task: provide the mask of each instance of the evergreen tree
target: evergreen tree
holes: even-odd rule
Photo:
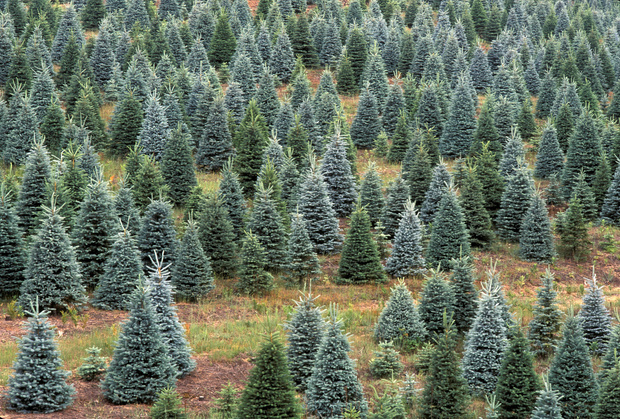
[[[173,291],[171,282],[169,280],[169,273],[167,267],[163,265],[164,254],[159,261],[156,252],[154,252],[155,260],[151,259],[151,263],[155,266],[149,270],[152,270],[146,283],[148,288],[147,295],[151,302],[155,316],[155,321],[159,328],[163,342],[167,350],[178,378],[184,377],[196,368],[196,363],[191,357],[191,349],[185,335],[185,327],[180,323],[177,312],[177,308],[173,304]]]
[[[10,194],[3,185],[0,186],[0,295],[5,296],[10,296],[17,295],[24,280],[24,272],[27,262],[27,256],[25,247],[22,238],[22,232],[18,225],[18,219],[13,204],[10,199]]]
[[[143,213],[151,202],[158,197],[163,195],[167,189],[158,164],[153,158],[147,155],[142,155],[139,161],[138,171],[131,182],[133,189],[133,194],[138,208]],[[127,179],[132,179],[131,174]]]
[[[503,146],[500,140],[498,132],[495,125],[494,110],[494,103],[492,96],[487,98],[485,102],[482,106],[476,129],[474,133],[472,146],[471,147],[470,153],[477,156],[482,152],[483,144],[487,144],[490,151],[494,153],[497,161],[499,161],[503,150]]]
[[[421,293],[419,309],[420,318],[424,323],[431,339],[440,336],[445,327],[444,317],[450,319],[454,312],[455,295],[451,284],[445,280],[444,275],[437,270],[431,270],[429,275],[423,285]]]
[[[436,215],[442,198],[445,194],[449,184],[451,183],[451,177],[447,169],[446,163],[440,162],[435,168],[433,172],[433,177],[427,190],[425,196],[421,209],[420,219],[425,225],[432,224]]]
[[[116,216],[112,199],[109,193],[108,184],[100,178],[89,185],[75,222],[73,237],[76,248],[77,260],[80,265],[84,285],[88,288],[93,289],[98,285],[104,273],[104,264],[113,245],[117,224]]]
[[[130,147],[136,143],[141,130],[143,119],[143,113],[141,104],[133,92],[128,91],[118,103],[116,104],[110,125],[110,132],[111,142],[109,148],[113,155],[118,156],[125,156],[128,152]]]
[[[533,364],[533,358],[529,349],[529,342],[519,328],[513,335],[507,348],[499,372],[495,395],[499,406],[499,418],[529,418],[535,406],[537,395],[540,391],[540,383]]]
[[[163,106],[159,102],[158,98],[154,96],[149,99],[142,125],[138,138],[140,144],[143,148],[143,154],[152,155],[158,162],[162,159],[166,143],[170,136],[170,130]]]
[[[602,355],[606,352],[611,332],[611,317],[609,311],[605,306],[605,301],[602,288],[596,283],[596,276],[593,269],[592,278],[586,279],[587,289],[586,293],[583,298],[583,303],[578,315],[578,318],[581,324],[585,341],[589,346],[592,353],[598,355]]]
[[[266,125],[267,125],[268,129],[272,129],[281,105],[274,85],[274,79],[268,67],[264,67],[262,75],[259,81],[259,88],[254,98],[256,100],[260,113],[264,116]]]
[[[500,208],[495,219],[497,225],[499,237],[506,241],[517,242],[521,236],[521,228],[528,209],[523,203],[530,202],[534,191],[533,181],[529,169],[525,166],[520,166],[508,177],[506,188],[502,196]]]
[[[453,271],[450,277],[455,296],[454,313],[454,325],[459,333],[466,334],[470,329],[475,317],[478,306],[477,298],[478,294],[474,285],[474,276],[473,267],[468,256],[462,256],[452,261]]]
[[[227,121],[227,112],[224,104],[224,100],[220,98],[215,100],[209,112],[209,116],[207,120],[199,142],[196,158],[197,164],[209,171],[216,171],[222,168],[228,159],[234,155],[232,140]]]
[[[62,135],[65,125],[65,116],[60,104],[60,100],[51,100],[45,110],[45,114],[39,128],[41,134],[48,144],[50,151],[53,155],[60,155],[62,143]]]
[[[617,166],[613,180],[610,185],[603,203],[601,213],[601,218],[607,222],[616,225],[620,224],[620,165]]]
[[[576,183],[579,172],[583,170],[585,174],[587,183],[591,184],[593,180],[601,151],[601,145],[597,130],[590,112],[584,111],[579,118],[576,125],[575,131],[569,142],[569,146],[566,155],[566,161],[562,175],[562,180],[564,187],[564,194],[566,198],[572,197],[573,188]]]
[[[401,111],[392,134],[392,144],[387,155],[388,161],[392,163],[398,163],[403,161],[406,156],[406,152],[412,144],[408,118],[405,111]]]
[[[519,255],[523,260],[541,262],[550,262],[555,256],[554,238],[545,202],[539,194],[535,193],[531,200],[529,208],[523,217],[523,220],[520,231],[519,245]]]
[[[279,271],[285,266],[286,260],[286,248],[288,239],[281,215],[276,207],[276,200],[273,198],[274,190],[271,186],[267,186],[264,181],[260,181],[257,189],[254,201],[254,205],[248,221],[248,231],[251,231],[259,242],[265,254],[265,265],[267,270],[274,271]]]
[[[67,46],[70,42],[72,36],[79,49],[85,44],[85,40],[80,22],[77,18],[77,14],[74,5],[70,4],[60,20],[56,34],[52,43],[51,50],[52,59],[55,64],[61,62]]]
[[[592,188],[585,182],[585,174],[583,171],[578,174],[576,183],[573,188],[573,196],[578,198],[582,206],[582,213],[585,221],[587,222],[596,220],[598,215],[596,203]]]
[[[227,163],[223,167],[219,190],[222,203],[226,208],[233,227],[236,239],[240,239],[245,225],[244,216],[245,218],[245,202],[242,189],[237,175],[232,169],[232,159],[229,159]]]
[[[8,407],[12,410],[25,413],[49,413],[63,410],[72,404],[75,393],[74,387],[66,382],[70,373],[62,368],[63,364],[57,344],[54,338],[55,334],[47,316],[49,311],[40,311],[39,306],[33,302],[31,308],[24,313],[30,316],[25,327],[27,334],[19,340],[17,357],[13,365],[14,372],[8,379]]]
[[[2,158],[6,163],[11,163],[19,165],[23,164],[27,159],[28,151],[40,141],[40,135],[38,129],[38,122],[37,117],[27,98],[18,89],[13,96],[10,102],[9,110],[5,119],[4,132]]]
[[[378,341],[388,342],[393,341],[401,344],[406,347],[406,343],[416,344],[421,342],[426,338],[427,332],[424,324],[421,319],[411,294],[403,280],[400,280],[398,284],[391,288],[391,292],[389,300],[380,315],[374,330],[374,338]]]
[[[213,194],[207,198],[203,211],[198,214],[198,221],[200,241],[206,256],[210,258],[212,268],[214,273],[220,277],[230,278],[234,276],[237,268],[237,251],[235,231],[230,217],[223,200],[218,194]]]
[[[476,169],[476,175],[482,185],[484,191],[485,207],[492,218],[497,212],[501,205],[501,201],[504,189],[504,180],[499,172],[497,162],[495,158],[495,154],[489,149],[488,144],[483,144],[482,153],[475,159]]]
[[[525,147],[520,134],[517,130],[513,128],[511,134],[507,139],[505,146],[504,152],[500,161],[499,169],[502,176],[507,179],[513,174],[516,169],[520,167],[525,160]]]
[[[27,58],[26,49],[23,42],[17,44],[14,50],[5,85],[6,87],[5,97],[8,101],[16,94],[20,93],[20,87],[22,92],[28,92],[31,90],[33,73]]]
[[[346,52],[343,56],[338,65],[337,74],[337,82],[336,87],[339,94],[347,96],[352,96],[356,94],[359,90],[359,83],[356,83],[356,79],[351,62],[349,56]]]
[[[442,103],[444,98],[439,96],[440,92],[436,84],[427,84],[422,86],[422,90],[421,95],[417,104],[417,110],[415,116],[420,126],[429,129],[433,129],[437,136],[441,137],[443,132],[444,118],[443,105]],[[414,110],[409,107],[409,108],[410,113]]]
[[[426,147],[422,144],[417,144],[412,141],[408,149],[403,162],[402,170],[411,192],[411,200],[418,203],[423,202],[425,195],[428,190],[432,180],[432,174],[431,162]]]
[[[313,245],[307,232],[306,223],[301,214],[297,213],[292,216],[291,233],[288,242],[287,254],[286,255],[285,274],[287,282],[292,285],[300,286],[315,279],[321,272],[320,266]],[[301,383],[296,382],[297,386]]]
[[[342,320],[338,319],[336,309],[331,306],[330,311],[330,320],[326,327],[326,331],[316,354],[316,362],[311,375],[307,382],[306,399],[307,411],[313,415],[328,417],[342,417],[346,408],[351,406],[359,412],[361,418],[366,418],[368,411],[368,406],[364,396],[362,386],[358,379],[354,362],[350,358],[348,354],[351,350],[347,335],[342,333]]]
[[[73,305],[80,306],[86,302],[85,290],[81,281],[81,277],[74,249],[64,227],[53,200],[51,206],[46,209],[46,216],[35,237],[30,247],[27,266],[24,273],[25,279],[21,286],[18,304],[25,309],[36,301],[42,309],[65,309]]]
[[[205,296],[214,289],[213,273],[211,268],[211,264],[204,251],[200,242],[197,224],[190,218],[184,235],[179,247],[177,262],[172,268],[171,273],[171,280],[177,295],[186,300],[195,301]]]
[[[467,384],[462,371],[456,350],[457,342],[455,329],[451,321],[446,320],[444,329],[436,339],[436,347],[433,351],[431,358],[428,376],[423,392],[420,408],[420,417],[426,419],[441,417],[450,418],[466,418],[468,413],[469,398]],[[449,314],[443,317],[449,320]]]
[[[366,38],[362,29],[356,25],[351,30],[347,39],[346,48],[347,54],[350,60],[356,85],[360,84],[361,77],[365,67],[368,55],[368,46]],[[361,25],[361,22],[357,23]]]
[[[575,129],[575,125],[574,116],[570,106],[565,102],[560,108],[557,115],[555,122],[555,126],[557,130],[558,141],[561,149],[565,154],[569,147],[569,142],[572,135]]]
[[[385,228],[384,233],[390,238],[394,237],[399,226],[401,215],[405,209],[405,204],[409,198],[410,192],[408,185],[401,175],[389,184],[387,190],[387,197],[381,218],[381,222]]]
[[[141,257],[145,273],[150,272],[146,269],[153,267],[151,259],[153,254],[164,254],[167,261],[173,264],[176,262],[177,239],[172,216],[172,206],[166,201],[160,198],[151,202],[148,206],[142,219],[142,224],[137,239],[138,247],[141,253]]]
[[[369,215],[372,227],[374,227],[380,218],[385,204],[385,200],[383,196],[382,187],[383,182],[377,172],[375,163],[371,162],[368,166],[368,169],[361,184],[359,198],[361,206],[365,208]]]
[[[584,220],[582,206],[578,198],[574,196],[570,201],[568,209],[563,213],[557,215],[555,228],[561,239],[558,241],[558,252],[561,256],[578,260],[587,255],[590,251],[591,242],[589,240],[588,229]]]
[[[295,395],[293,378],[287,365],[284,346],[277,332],[272,331],[268,335],[261,346],[255,362],[255,366],[251,371],[239,405],[237,414],[239,417],[274,418],[278,417],[295,418],[301,417],[301,410]]]
[[[542,286],[537,289],[537,299],[533,311],[533,318],[529,324],[528,335],[528,339],[531,341],[534,354],[538,356],[548,356],[552,354],[555,348],[558,337],[557,335],[560,329],[560,321],[562,314],[557,305],[556,298],[557,294],[553,286],[554,275],[548,269],[542,277]]]
[[[453,93],[448,118],[444,129],[440,138],[439,145],[441,154],[445,157],[465,156],[469,151],[476,126],[475,115],[475,108],[470,91],[465,79],[460,79]]]
[[[208,51],[208,57],[211,64],[218,68],[225,63],[230,63],[231,58],[235,50],[237,43],[230,25],[228,16],[226,12],[222,10],[217,20],[216,27],[210,42],[210,47]]]
[[[328,20],[325,26],[322,42],[320,46],[319,55],[320,63],[327,67],[336,65],[341,55],[342,48],[342,44],[337,23],[333,20]]]
[[[129,310],[131,296],[139,284],[142,271],[142,263],[140,258],[140,254],[133,237],[126,228],[118,234],[114,243],[105,262],[103,274],[95,291],[92,303],[95,307],[105,310]]]
[[[289,81],[292,75],[295,64],[295,58],[289,37],[286,31],[282,30],[279,35],[275,44],[272,50],[269,66],[273,72],[273,73],[281,82],[285,83]]]
[[[102,0],[86,0],[86,3],[84,7],[81,11],[81,17],[82,27],[87,30],[97,30],[101,21],[102,21],[105,16],[106,9],[105,8]]]
[[[46,183],[51,180],[51,170],[49,154],[42,142],[34,145],[27,158],[23,175],[15,208],[18,217],[17,222],[22,231],[28,234],[33,234],[38,229],[42,205],[46,199]]]
[[[235,157],[235,168],[239,176],[239,180],[243,189],[245,196],[252,196],[254,192],[256,179],[260,171],[264,149],[268,146],[267,129],[264,118],[261,114],[255,101],[251,101],[246,111],[244,118],[236,132],[235,140],[237,153]]]
[[[312,41],[307,17],[304,13],[306,7],[302,7],[301,13],[296,20],[295,29],[291,37],[291,41],[293,52],[296,57],[301,57],[303,63],[306,67],[313,68],[318,66],[319,60],[317,52]]]
[[[350,215],[358,198],[357,187],[356,189],[355,179],[351,173],[351,168],[347,158],[345,145],[340,137],[340,133],[337,131],[332,140],[328,146],[321,164],[320,171],[324,179],[332,206],[337,216],[342,217]]]
[[[236,287],[243,293],[251,295],[260,294],[265,294],[274,288],[274,280],[272,275],[265,270],[266,262],[265,252],[258,239],[255,235],[250,232],[246,232],[246,234],[241,251],[241,262],[239,270],[239,281]]]
[[[467,335],[462,364],[464,377],[468,382],[471,392],[478,395],[489,394],[495,392],[502,363],[504,356],[504,352],[508,346],[506,326],[496,296],[496,285],[489,280],[484,286],[476,316]]]
[[[139,232],[141,223],[140,215],[135,205],[132,192],[127,186],[125,182],[123,182],[114,200],[115,213],[122,223],[125,228],[135,235]]]
[[[531,107],[531,100],[525,100],[521,108],[517,121],[518,128],[521,136],[527,140],[533,137],[536,133],[537,127]]]
[[[386,272],[393,277],[405,277],[423,273],[425,272],[425,260],[423,256],[422,239],[423,231],[418,217],[415,210],[415,205],[410,201],[408,201],[402,214],[398,229],[393,240],[392,255],[387,259]]]
[[[460,255],[469,255],[470,251],[470,247],[469,234],[466,228],[462,209],[458,201],[454,191],[449,189],[443,196],[440,201],[436,217],[433,222],[433,226],[426,256],[429,265],[446,269],[451,269],[451,259],[456,258]]]
[[[375,140],[379,134],[381,127],[379,119],[378,101],[372,92],[367,87],[360,96],[356,115],[352,123],[350,131],[352,140],[356,147],[364,149],[373,149]]]
[[[611,183],[611,169],[607,160],[607,155],[604,151],[600,157],[599,163],[595,173],[595,177],[592,184],[592,191],[593,191],[597,207],[597,216],[598,216],[605,200],[606,195]]]
[[[347,283],[383,282],[386,278],[380,260],[377,248],[370,231],[371,227],[367,211],[363,208],[358,206],[351,216],[351,226],[345,238],[338,270],[338,282]]]
[[[560,402],[562,410],[562,417],[569,418],[589,418],[593,416],[598,390],[598,385],[595,379],[590,356],[579,320],[571,316],[565,322],[562,332],[562,339],[550,367],[549,374],[549,382],[558,392],[561,397]]]
[[[533,419],[560,419],[562,418],[560,402],[559,403],[560,396],[558,392],[552,389],[548,381],[549,380],[544,380],[544,388],[540,393],[536,401],[535,407],[531,417]]]
[[[339,226],[337,217],[329,197],[326,184],[321,173],[316,168],[311,162],[311,166],[301,184],[299,192],[298,206],[298,210],[302,215],[307,224],[308,233],[317,253],[322,254],[334,253],[340,246],[342,242],[342,237],[339,231]]]
[[[123,323],[114,351],[113,357],[102,385],[105,397],[114,404],[141,403],[155,402],[158,392],[175,384],[177,373],[165,343],[157,321],[157,315],[148,294],[148,289],[140,286],[131,297],[131,306],[128,320]]]
[[[611,370],[607,376],[602,382],[595,410],[595,416],[597,419],[612,418],[618,416],[620,413],[620,409],[618,403],[618,385],[620,381],[620,370],[617,365]]]
[[[537,156],[534,174],[535,178],[547,179],[554,174],[561,174],[564,162],[564,157],[558,141],[556,129],[549,122],[544,128]]]
[[[190,137],[188,133],[183,132],[183,128],[179,125],[173,131],[164,148],[161,165],[161,172],[167,186],[167,194],[175,205],[183,205],[186,201],[190,193],[191,189],[197,185],[196,176],[194,172],[194,164],[189,143]]]
[[[290,321],[285,324],[284,327],[288,334],[288,344],[286,354],[289,367],[293,381],[299,391],[305,392],[307,388],[307,383],[312,374],[313,368],[316,362],[316,356],[323,337],[325,327],[325,323],[322,316],[323,310],[315,305],[315,302],[318,297],[313,297],[309,291],[307,294],[302,293],[301,298],[296,302],[296,307]]]
[[[465,224],[469,233],[471,245],[475,247],[483,247],[488,245],[494,238],[492,227],[491,219],[485,206],[484,193],[482,184],[478,178],[475,167],[470,168],[466,178],[462,181],[459,200],[462,208],[465,220]]]

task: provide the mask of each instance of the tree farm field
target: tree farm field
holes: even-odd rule
[[[230,382],[241,391],[264,333],[275,325],[280,330],[291,314],[300,295],[299,290],[286,288],[284,282],[276,276],[277,287],[265,296],[248,297],[236,294],[235,281],[216,278],[216,288],[198,303],[178,302],[179,318],[183,322],[198,366],[190,375],[178,381],[177,388],[187,410],[196,417],[207,417],[220,390]],[[532,309],[541,277],[548,267],[554,274],[559,307],[566,313],[571,308],[578,309],[585,291],[584,280],[592,275],[592,266],[603,289],[607,306],[613,314],[620,308],[620,248],[602,250],[601,242],[609,240],[609,234],[620,244],[620,230],[609,226],[589,226],[592,253],[580,262],[557,257],[551,265],[524,262],[517,257],[518,246],[497,241],[489,249],[472,251],[478,289],[493,264],[499,273],[512,312],[520,325],[527,325],[532,318]],[[96,346],[102,349],[102,355],[110,361],[120,328],[128,313],[123,311],[102,311],[89,306],[86,311],[56,313],[49,318],[57,331],[59,347],[66,369],[73,372],[69,380],[77,389],[76,401],[66,410],[55,415],[68,418],[133,418],[148,417],[149,405],[114,405],[105,400],[97,382],[83,382],[74,373],[82,363],[88,347]],[[372,335],[379,315],[390,295],[390,287],[397,284],[396,280],[378,284],[352,285],[336,285],[332,281],[337,272],[340,255],[319,257],[322,275],[312,286],[312,294],[319,296],[317,303],[324,307],[336,304],[344,324],[344,331],[349,334],[352,350],[351,357],[356,360],[359,376],[368,400],[381,393],[390,380],[374,380],[367,366],[379,347]],[[5,299],[0,305],[3,315],[0,321],[0,389],[4,392],[17,351],[16,339],[24,334],[22,324],[25,320],[17,315],[11,301]],[[385,184],[397,176],[398,166],[373,156],[373,151],[358,151],[358,173],[364,173],[370,161],[378,162],[377,169]],[[122,160],[102,159],[105,175],[114,188],[122,169]],[[219,175],[198,173],[199,183],[205,191],[217,190]],[[416,352],[401,351],[401,357],[406,372],[415,373]],[[405,283],[418,302],[424,277],[407,278]],[[1,418],[20,418],[25,416],[1,407]],[[484,400],[476,399],[472,405],[479,416],[484,416]],[[183,228],[183,212],[174,209],[176,227]],[[549,362],[537,361],[537,373],[546,372]],[[349,225],[341,218],[340,228],[346,233]],[[34,414],[27,417],[34,418],[55,416]],[[418,375],[420,389],[423,385],[422,375]]]

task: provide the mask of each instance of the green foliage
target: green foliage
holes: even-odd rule
[[[351,349],[347,336],[342,331],[342,321],[338,319],[336,309],[331,306],[330,311],[330,320],[326,328],[325,334],[316,355],[316,364],[307,383],[306,399],[307,411],[311,414],[328,417],[330,416],[341,417],[347,407],[351,406],[359,412],[361,418],[366,418],[368,410],[368,405],[364,396],[362,386],[358,379],[354,363],[348,355]]]
[[[549,370],[549,381],[562,397],[560,403],[562,410],[562,417],[569,418],[589,418],[593,416],[598,390],[598,385],[595,379],[590,356],[579,320],[571,316],[566,320],[562,332],[563,336]]]
[[[105,15],[106,10],[104,4],[102,0],[86,0],[85,6],[81,11],[81,20],[83,28],[87,30],[97,30],[101,22]]]
[[[278,271],[282,269],[286,262],[286,249],[288,237],[281,215],[276,207],[276,202],[273,196],[274,191],[271,186],[266,187],[265,182],[260,182],[256,192],[253,209],[250,215],[247,228],[255,235],[265,253],[266,261],[266,268],[271,271]]]
[[[603,203],[601,214],[601,218],[607,222],[616,225],[620,225],[620,165],[617,166],[613,179],[609,188],[605,199]]]
[[[537,156],[534,174],[535,177],[542,179],[547,179],[554,174],[561,174],[564,162],[564,157],[558,141],[556,129],[549,122],[544,128]]]
[[[41,205],[46,201],[46,184],[51,178],[51,168],[49,155],[43,143],[37,143],[29,153],[27,159],[15,208],[18,218],[18,224],[24,233],[29,234],[33,234],[37,229],[41,215]]]
[[[571,258],[578,260],[586,256],[590,251],[591,242],[589,240],[588,229],[585,223],[582,211],[582,206],[578,198],[574,197],[569,204],[568,209],[563,213],[558,214],[555,225],[556,232],[560,237],[557,247],[558,253],[565,258]]]
[[[442,156],[447,157],[463,156],[467,155],[470,149],[476,124],[475,115],[475,108],[469,88],[465,79],[460,79],[453,93],[448,116],[445,127],[440,138],[439,145]]]
[[[267,129],[264,118],[261,114],[255,101],[251,101],[247,108],[246,113],[235,135],[235,142],[237,153],[235,157],[234,164],[235,169],[238,173],[240,182],[246,197],[252,196],[255,190],[255,183],[260,171],[264,149],[269,145],[267,135]]]
[[[399,353],[394,348],[393,342],[381,342],[379,345],[380,349],[374,353],[374,357],[370,361],[369,367],[371,375],[375,378],[389,378],[393,379],[400,375],[404,367],[399,358]]]
[[[24,280],[24,270],[27,264],[27,255],[25,246],[22,237],[22,232],[18,224],[18,219],[9,194],[3,183],[0,187],[0,295],[5,296],[10,296],[17,295]]]
[[[351,126],[351,139],[356,147],[364,149],[372,149],[377,138],[381,130],[381,126],[379,116],[379,109],[378,100],[370,89],[366,88],[362,92],[357,108],[357,112]]]
[[[401,280],[398,284],[391,288],[391,293],[390,298],[379,316],[374,332],[375,339],[379,341],[392,341],[406,348],[409,344],[415,345],[421,342],[426,338],[427,334],[426,328],[420,317],[412,296],[405,283]]]
[[[65,381],[71,373],[60,368],[64,365],[54,338],[54,331],[47,318],[49,312],[40,310],[38,304],[32,303],[30,312],[26,312],[29,318],[25,327],[27,331],[26,335],[19,341],[17,357],[13,366],[14,371],[8,382],[8,408],[24,413],[48,413],[60,411],[72,404],[75,393],[75,389]]]
[[[542,284],[537,291],[537,300],[533,309],[533,319],[530,321],[528,329],[528,338],[532,345],[532,349],[534,354],[541,357],[548,357],[555,351],[556,343],[558,339],[558,333],[560,329],[562,313],[557,306],[556,298],[557,294],[554,288],[553,275],[548,268],[542,278]]]
[[[477,395],[492,394],[495,390],[498,381],[498,377],[504,356],[504,352],[508,346],[506,325],[502,315],[501,309],[496,297],[497,285],[488,280],[484,285],[475,319],[467,335],[462,365],[464,376],[468,383],[472,393]]]
[[[148,288],[147,293],[152,305],[155,316],[155,321],[161,333],[162,340],[166,348],[178,378],[184,377],[196,368],[196,363],[191,357],[192,352],[185,334],[185,328],[179,320],[176,306],[173,305],[173,289],[169,277],[168,266],[164,266],[164,254],[159,260],[155,252],[155,260],[151,259],[154,268],[149,268],[151,272],[146,284]]]
[[[398,117],[392,133],[392,144],[387,155],[388,162],[397,163],[403,161],[405,158],[408,150],[412,145],[409,123],[406,112],[401,111]]]
[[[189,142],[191,138],[189,134],[184,132],[182,127],[178,126],[172,133],[165,146],[161,163],[161,174],[167,185],[167,194],[175,205],[183,205],[186,201],[190,193],[191,189],[197,185],[194,169],[194,163]]]
[[[109,193],[108,183],[100,178],[89,185],[75,222],[73,233],[73,239],[76,246],[77,261],[80,265],[84,285],[88,288],[94,289],[99,283],[104,272],[104,264],[114,241],[114,234],[118,226],[112,198]]]
[[[95,290],[92,303],[96,308],[107,310],[125,310],[129,309],[131,295],[139,284],[141,274],[143,270],[140,254],[134,238],[126,227],[123,231],[118,234],[105,261],[103,273],[99,282],[98,286]]]
[[[409,201],[405,205],[405,210],[402,214],[398,229],[394,237],[392,250],[392,254],[388,259],[385,271],[393,277],[405,277],[425,273],[425,260],[423,256],[422,240],[423,232],[419,219],[416,213],[414,204]]]
[[[179,247],[176,263],[172,266],[171,275],[171,281],[174,286],[176,294],[183,299],[194,301],[204,297],[215,288],[212,270],[210,260],[205,254],[199,239],[198,227],[191,216]]]
[[[499,418],[528,418],[534,408],[537,396],[540,390],[540,381],[534,369],[533,357],[529,349],[530,344],[519,328],[513,335],[504,356],[499,373],[495,394],[496,400],[499,405]]]
[[[284,346],[277,332],[270,332],[262,344],[255,362],[255,367],[251,370],[246,387],[242,394],[237,413],[238,417],[273,418],[301,418],[301,409],[296,399],[293,381],[286,362]]]
[[[455,299],[454,308],[454,325],[459,333],[466,334],[470,329],[475,317],[478,306],[477,297],[478,293],[474,285],[474,268],[469,257],[461,255],[459,258],[452,261],[453,271],[450,278],[454,292]]]
[[[438,270],[431,270],[429,275],[423,285],[421,293],[419,309],[420,318],[424,323],[431,339],[436,338],[436,335],[441,335],[443,329],[445,332],[445,318],[451,318],[454,312],[455,296],[453,288],[451,285]]]
[[[544,388],[540,393],[536,401],[535,407],[531,417],[533,419],[562,419],[561,409],[562,410],[559,402],[560,396],[558,392],[552,389],[547,379],[544,377]]]
[[[578,316],[582,328],[585,341],[589,345],[591,353],[598,355],[602,355],[606,352],[611,332],[611,317],[609,311],[605,306],[605,300],[602,287],[599,286],[596,281],[596,275],[593,268],[592,278],[586,278],[587,290],[583,298],[583,303]]]
[[[428,188],[424,196],[424,200],[421,207],[420,217],[422,222],[426,225],[432,224],[438,211],[439,205],[451,182],[451,176],[447,169],[447,164],[440,162],[433,171],[432,179]]]
[[[177,375],[177,371],[170,357],[168,348],[164,342],[156,317],[156,313],[148,294],[148,289],[141,286],[132,295],[131,307],[128,319],[123,324],[114,351],[113,357],[102,385],[105,397],[114,404],[142,403],[155,402],[160,391],[175,384]]]
[[[328,145],[320,167],[320,171],[324,179],[332,206],[335,212],[338,217],[345,217],[350,215],[354,208],[355,204],[358,199],[358,195],[354,176],[351,172],[351,167],[347,158],[346,145],[337,130],[331,141]]]
[[[67,234],[61,218],[52,199],[51,207],[46,210],[46,216],[30,247],[28,262],[25,272],[25,279],[21,286],[18,304],[26,310],[36,300],[39,307],[46,309],[65,309],[73,305],[79,306],[86,302],[85,290],[82,284],[75,251]]]
[[[528,209],[524,202],[531,202],[534,191],[534,183],[530,171],[525,165],[521,165],[508,176],[506,188],[502,196],[500,208],[495,219],[497,225],[499,237],[506,241],[517,242],[521,236],[521,228]]]
[[[230,278],[234,276],[236,272],[238,262],[237,247],[235,243],[236,238],[235,233],[230,217],[222,199],[216,194],[212,194],[206,198],[204,209],[198,215],[199,238],[206,256],[210,258],[212,268],[214,273],[221,277]]]
[[[312,374],[318,350],[324,335],[325,323],[322,316],[323,310],[315,305],[315,302],[318,297],[313,297],[310,291],[306,294],[302,293],[301,298],[296,302],[296,307],[290,321],[285,324],[285,329],[288,333],[287,359],[292,378],[295,385],[299,391],[305,392],[307,388],[307,383]]]
[[[285,277],[288,283],[294,286],[300,286],[317,278],[321,271],[318,258],[314,250],[314,247],[307,232],[306,223],[301,214],[297,213],[292,215],[291,233],[289,237],[286,258],[285,273]]]
[[[156,401],[150,411],[149,417],[152,419],[187,419],[188,417],[181,405],[182,405],[182,401],[181,397],[173,387],[163,389],[158,393]]]
[[[77,375],[81,378],[86,381],[92,381],[94,380],[106,371],[107,367],[106,362],[106,358],[100,356],[101,348],[95,347],[91,347],[86,349],[86,351],[89,356],[85,358],[83,363],[77,370]]]
[[[260,294],[264,294],[272,290],[274,286],[274,280],[272,275],[265,270],[266,264],[266,258],[265,251],[261,245],[256,235],[251,232],[247,232],[241,250],[241,262],[239,270],[239,281],[236,286],[241,292],[251,295]]]
[[[535,193],[530,202],[529,208],[523,218],[520,234],[519,243],[519,255],[523,260],[539,262],[550,262],[555,256],[554,238],[545,202],[539,194]]]
[[[229,382],[222,390],[218,393],[220,397],[214,401],[215,407],[214,409],[216,414],[218,415],[217,418],[224,419],[234,419],[236,414],[239,401],[239,390],[236,389],[233,384]]]
[[[475,167],[469,169],[465,179],[461,182],[460,195],[459,200],[462,208],[466,226],[468,230],[472,247],[485,247],[495,238],[493,233],[491,219],[485,205],[483,186],[477,175]]]
[[[211,64],[218,68],[225,63],[229,63],[236,47],[237,43],[232,31],[227,13],[222,10],[218,18],[213,35],[211,39],[210,46],[208,53],[208,57]]]
[[[161,199],[152,201],[148,206],[142,219],[142,225],[137,238],[138,249],[140,250],[143,267],[145,273],[149,272],[148,268],[153,266],[152,258],[154,253],[158,255],[164,254],[168,262],[172,263],[176,262],[176,254],[178,245],[174,225],[171,203]]]
[[[436,341],[437,346],[433,351],[428,376],[426,381],[420,406],[420,417],[426,419],[441,417],[446,418],[468,418],[469,397],[468,393],[467,382],[463,376],[456,348],[457,343],[455,330],[452,323],[445,323],[444,332],[437,336]],[[450,318],[448,313],[444,318]]]
[[[351,226],[346,236],[344,243],[338,270],[338,282],[356,284],[370,282],[382,282],[386,280],[384,271],[380,261],[378,251],[370,230],[371,230],[370,220],[367,211],[359,205],[351,217]]]
[[[133,195],[136,205],[142,214],[145,211],[152,201],[165,194],[167,187],[160,169],[160,165],[150,156],[143,155],[138,157],[138,169],[134,177],[128,172],[128,178],[132,187]]]
[[[453,190],[447,190],[441,199],[437,214],[434,220],[426,257],[428,264],[435,267],[446,269],[451,269],[451,260],[461,255],[470,255],[470,247],[469,234],[466,228],[465,221],[462,209]]]

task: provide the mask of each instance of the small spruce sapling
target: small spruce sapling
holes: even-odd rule
[[[542,284],[537,291],[537,300],[533,309],[533,319],[530,321],[528,329],[528,338],[532,345],[533,352],[536,356],[543,357],[548,357],[554,353],[560,329],[562,313],[558,307],[556,299],[557,293],[554,289],[554,276],[548,268],[542,278]]]
[[[86,349],[86,351],[89,356],[83,359],[84,361],[81,366],[77,370],[77,375],[81,378],[86,381],[92,381],[94,380],[105,372],[107,368],[106,362],[106,358],[100,356],[101,352],[101,348],[95,347],[91,347]]]
[[[402,371],[405,368],[399,358],[399,353],[394,348],[393,342],[381,342],[379,345],[380,349],[374,353],[374,355],[369,364],[370,373],[375,378],[388,378],[393,379],[399,376]]]
[[[579,320],[583,331],[585,341],[589,346],[591,352],[599,356],[605,354],[611,334],[611,316],[608,309],[605,306],[605,300],[602,287],[597,284],[596,275],[593,267],[592,278],[586,278],[586,292],[583,298],[583,303],[578,315]]]

